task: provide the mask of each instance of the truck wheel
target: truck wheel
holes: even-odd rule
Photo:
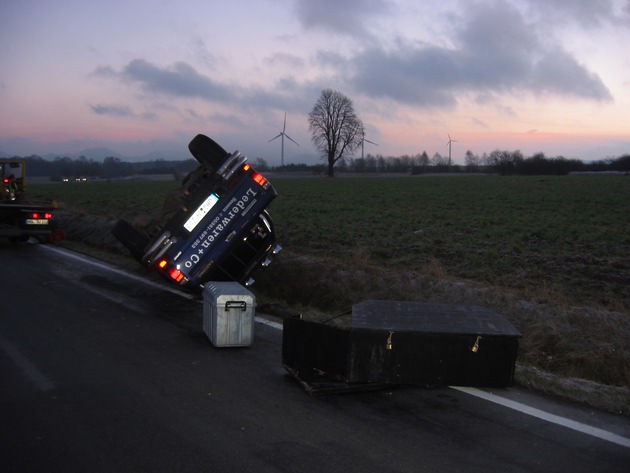
[[[118,220],[113,226],[111,231],[114,236],[130,251],[132,255],[137,261],[141,262],[144,250],[148,243],[148,238],[136,229],[125,220]]]
[[[212,172],[219,168],[229,154],[223,148],[210,138],[199,133],[189,144],[189,150],[191,153],[200,164]]]

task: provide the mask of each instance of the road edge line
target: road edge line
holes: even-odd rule
[[[450,388],[494,403],[549,422],[566,427],[573,430],[611,442],[630,449],[630,439],[624,437],[611,432],[547,412],[476,388],[470,387],[454,386],[450,386]]]

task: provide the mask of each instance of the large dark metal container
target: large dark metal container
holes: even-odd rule
[[[454,385],[484,387],[506,387],[512,385],[520,333],[503,316],[479,306],[387,301],[365,301],[353,306],[349,324],[338,326],[295,318],[284,319],[282,358],[284,366],[310,391],[355,389],[401,384],[432,386]]]

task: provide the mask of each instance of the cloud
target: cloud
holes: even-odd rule
[[[134,59],[124,68],[121,77],[128,81],[140,84],[144,89],[148,91],[183,97],[199,97],[207,100],[224,102],[234,100],[234,95],[231,90],[207,77],[200,74],[191,66],[183,62],[176,62],[173,66],[166,68],[160,68],[142,59]]]
[[[139,114],[135,113],[132,109],[126,106],[97,104],[93,105],[88,104],[89,107],[95,114],[105,116],[112,116],[120,118],[140,118],[146,120],[151,120],[155,119],[157,115],[152,112],[147,112]]]
[[[548,52],[534,63],[529,75],[531,79],[530,88],[536,92],[549,92],[557,95],[572,96],[603,101],[613,100],[609,91],[597,75],[588,71],[566,52],[558,49]]]
[[[537,9],[542,18],[546,18],[552,24],[575,21],[583,27],[599,27],[606,23],[612,22],[614,23],[621,19],[617,17],[612,0],[581,1],[569,0],[530,0],[531,5]]]
[[[101,66],[94,71],[94,75],[117,79],[127,84],[140,86],[146,94],[145,99],[150,99],[154,96],[164,95],[174,98],[198,98],[210,103],[229,105],[231,107],[238,107],[243,110],[272,108],[282,110],[302,110],[309,105],[314,88],[307,83],[299,82],[292,77],[278,77],[275,84],[268,88],[257,86],[243,87],[235,81],[225,84],[213,80],[208,76],[201,74],[191,66],[183,62],[177,62],[170,66],[158,66],[143,59],[133,59],[119,72],[108,66]],[[90,106],[94,113],[124,116],[133,116],[131,110],[121,107],[100,104]],[[282,60],[290,60],[290,56],[281,56]],[[147,118],[153,114],[145,114],[140,117]],[[153,103],[152,108],[157,109]]]
[[[107,105],[98,104],[96,105],[89,105],[89,106],[93,112],[99,115],[111,115],[121,117],[126,117],[133,116],[133,113],[130,108],[125,106]]]
[[[305,63],[304,59],[296,55],[279,52],[276,52],[269,56],[266,61],[269,65],[273,67],[282,66],[287,66],[293,69],[299,69],[304,67]]]
[[[538,95],[549,94],[560,96],[601,101],[611,100],[611,94],[599,77],[577,62],[575,58],[558,46],[542,40],[517,9],[507,3],[476,4],[464,10],[460,28],[455,30],[454,47],[444,47],[421,43],[399,43],[395,49],[386,50],[380,46],[369,47],[351,58],[350,81],[359,92],[369,95],[392,99],[397,102],[426,107],[455,107],[459,95],[468,93],[487,97],[503,93],[526,92]]]
[[[338,34],[367,39],[373,36],[366,24],[370,19],[385,15],[392,11],[393,6],[388,0],[346,0],[342,1],[336,0],[296,0],[295,5],[295,10],[299,21],[305,29],[320,29]]]
[[[389,98],[402,103],[411,103],[422,106],[453,106],[456,102],[454,96],[445,83],[462,74],[457,70],[459,66],[450,53],[442,49],[434,47],[409,48],[401,48],[392,52],[387,52],[378,46],[360,54],[353,59],[353,73],[352,80],[353,86],[364,94],[384,98]]]
[[[221,82],[181,61],[166,65],[158,65],[141,58],[134,59],[117,71],[108,66],[101,66],[94,71],[94,75],[116,79],[141,88],[146,94],[144,98],[160,95],[176,98],[198,98],[213,104],[221,104],[246,110],[271,108],[279,110],[300,111],[310,108],[323,88],[340,88],[372,98],[423,108],[435,107],[452,109],[465,97],[487,105],[498,104],[505,95],[526,93],[536,96],[553,96],[573,99],[603,101],[611,100],[611,94],[598,75],[580,63],[550,36],[530,22],[525,12],[506,2],[462,2],[459,12],[449,14],[448,41],[439,45],[398,37],[387,45],[365,40],[359,49],[348,51],[322,49],[313,52],[310,58],[317,67],[317,77],[297,75],[276,75],[274,85],[241,85],[237,81]],[[351,35],[366,35],[367,22],[394,10],[387,0],[350,0],[346,2],[296,0],[295,7],[299,20],[305,28],[319,28]],[[308,60],[293,53],[271,51],[263,60],[266,66],[275,69],[283,66],[292,70],[304,68]],[[92,110],[96,113],[123,115],[132,111],[97,104]],[[568,8],[573,3],[555,0],[555,8]],[[602,9],[601,18],[610,13],[608,9]]]

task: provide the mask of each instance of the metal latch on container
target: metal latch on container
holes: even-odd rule
[[[389,336],[386,343],[386,350],[391,350],[393,349],[393,345],[392,338],[394,332],[393,331],[389,331]]]
[[[246,311],[247,307],[247,303],[244,301],[227,301],[225,304],[225,310],[227,311],[233,308],[241,308],[242,311]]]
[[[477,336],[475,341],[472,347],[471,346],[471,350],[473,353],[477,353],[479,349],[479,344],[482,337],[480,335],[478,336]]]

